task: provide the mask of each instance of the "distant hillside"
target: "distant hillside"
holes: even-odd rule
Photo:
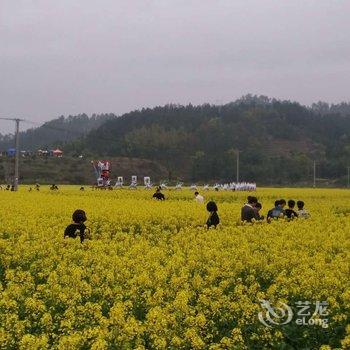
[[[231,103],[223,105],[168,105],[161,107],[149,108],[131,112],[118,117],[113,114],[94,115],[89,118],[85,113],[77,116],[61,117],[46,123],[39,127],[20,133],[21,150],[35,150],[39,148],[63,147],[67,161],[48,160],[49,167],[40,160],[22,160],[24,169],[21,173],[25,181],[39,177],[42,181],[69,182],[79,183],[79,171],[69,173],[77,164],[76,156],[83,154],[86,159],[94,158],[143,159],[142,163],[138,161],[137,175],[151,175],[156,179],[183,180],[187,182],[202,182],[231,181],[236,179],[236,158],[238,149],[240,161],[240,180],[257,181],[259,185],[311,185],[313,176],[313,162],[316,161],[316,173],[319,182],[332,185],[345,185],[347,181],[347,168],[350,164],[350,103],[330,104],[319,102],[307,107],[294,102],[277,100],[262,96],[247,95]],[[13,146],[13,136],[0,136],[0,151]],[[90,168],[85,164],[81,182],[90,181]],[[126,175],[134,172],[131,162],[126,162],[123,171]],[[63,164],[62,168],[49,168],[56,163]],[[151,171],[147,164],[156,164]],[[61,173],[55,175],[55,170]]]
[[[345,181],[346,168],[350,163],[350,115],[342,103],[341,114],[335,106],[319,110],[320,103],[308,108],[297,103],[248,95],[234,102],[220,106],[206,104],[200,106],[186,105],[188,106],[172,105],[131,112],[117,118],[112,118],[88,134],[84,139],[66,145],[65,150],[70,153],[88,152],[95,155],[134,157],[155,160],[167,168],[172,179],[178,178],[190,181],[225,181],[234,180],[236,176],[236,150],[240,150],[240,178],[247,180],[254,180],[266,184],[279,184],[310,183],[313,172],[313,160],[317,160],[317,176],[333,181]]]
[[[92,130],[97,128],[109,119],[115,116],[110,114],[94,115],[90,118],[85,114],[81,114],[76,116],[60,117],[47,122],[41,126],[20,132],[20,140],[21,150],[36,150],[40,148],[49,148],[61,146],[78,138],[80,138],[87,134]],[[14,135],[0,135],[0,150],[5,150],[10,147],[14,146]]]

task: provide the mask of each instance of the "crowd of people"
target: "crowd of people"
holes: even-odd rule
[[[251,192],[252,191],[256,191],[257,188],[256,183],[244,182],[230,182],[232,183],[216,184],[213,187],[213,189],[217,191],[220,190],[242,191],[247,191]],[[207,190],[209,189],[209,185],[205,185],[203,189]]]
[[[310,217],[309,212],[304,207],[304,202],[300,200],[296,202],[292,199],[287,202],[283,199],[275,200],[274,207],[267,212],[266,221],[271,223],[271,220],[275,220],[283,218],[289,220],[296,218],[301,218],[306,219]],[[262,205],[255,196],[248,196],[247,201],[241,209],[241,221],[250,223],[265,220],[264,215],[261,215]],[[217,213],[218,209],[216,203],[211,201],[207,205],[207,210],[210,214],[210,215],[206,224],[208,228],[212,226],[216,227],[219,223],[219,217]],[[153,196],[154,199],[159,200],[165,200],[165,195],[161,192],[162,188],[159,186]],[[198,191],[194,191],[194,200],[198,203],[204,203],[204,198]],[[288,204],[287,208],[284,207]],[[297,209],[294,207],[297,206]]]
[[[245,182],[235,183],[234,182],[229,184],[230,188],[231,189],[235,191],[256,191],[256,183]]]
[[[288,200],[288,204],[284,199],[275,200],[274,207],[269,210],[266,217],[267,222],[271,222],[271,220],[275,220],[283,218],[290,220],[297,218],[301,218],[306,219],[310,217],[309,213],[304,207],[304,202],[300,200],[296,202],[293,200]],[[259,203],[257,197],[253,196],[248,196],[246,204],[242,207],[241,212],[241,222],[249,222],[260,221],[264,220],[264,216],[260,214],[262,207],[261,203]],[[295,211],[295,205],[297,205],[297,209]],[[288,207],[286,208],[287,203]]]
[[[310,217],[309,212],[304,207],[304,202],[300,200],[296,201],[291,199],[287,202],[283,199],[275,200],[274,207],[267,212],[266,220],[269,224],[272,220],[284,219],[291,220],[298,218],[306,219]],[[91,231],[86,227],[85,222],[87,219],[85,211],[79,209],[73,212],[72,218],[73,222],[67,226],[64,233],[64,237],[76,238],[79,237],[82,243],[85,239],[91,239]],[[248,196],[246,202],[241,209],[241,222],[251,223],[264,221],[265,217],[261,215],[262,205],[255,196]],[[209,201],[206,206],[209,216],[204,226],[208,228],[215,228],[219,225],[220,221],[217,204],[213,201]],[[154,200],[164,201],[165,197],[160,186],[156,190],[152,197]],[[194,194],[194,200],[198,203],[204,203],[204,198],[197,190]]]
[[[13,191],[15,190],[14,185],[5,185],[7,186],[0,185],[0,190]]]

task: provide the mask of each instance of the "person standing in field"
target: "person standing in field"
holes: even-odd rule
[[[294,219],[294,218],[298,217],[298,213],[294,211],[295,203],[295,201],[293,200],[289,200],[288,203],[288,207],[285,211],[285,214],[286,218],[290,219]]]
[[[260,211],[262,208],[262,204],[258,202],[257,204],[256,202],[255,208],[254,208],[256,212],[257,220],[260,221],[264,220],[264,216],[262,215],[260,215]]]
[[[202,195],[201,196],[197,190],[194,194],[195,198],[193,199],[198,203],[204,203],[204,197]]]
[[[209,213],[209,217],[206,223],[207,228],[214,227],[215,229],[220,222],[220,221],[219,217],[217,213],[218,209],[216,203],[212,201],[211,201],[207,203],[206,208]]]
[[[248,196],[247,201],[247,203],[242,207],[241,212],[241,221],[252,222],[253,218],[255,220],[259,220],[259,215],[256,209],[255,210],[256,205],[258,202],[257,198],[253,196]]]
[[[84,224],[87,219],[86,214],[84,210],[78,209],[79,210],[75,210],[72,216],[73,223],[67,226],[64,233],[64,238],[68,237],[73,238],[75,238],[79,236],[80,238],[81,244],[85,239],[89,239],[91,238],[90,231],[86,226],[85,224]]]
[[[308,219],[310,216],[309,212],[305,209],[304,208],[304,202],[302,201],[297,201],[297,208],[298,206],[297,214],[299,218]]]
[[[161,189],[159,186],[156,191],[153,195],[153,199],[154,198],[158,200],[165,200],[165,197],[163,193],[161,193]]]
[[[284,199],[280,199],[275,201],[275,207],[270,210],[269,211],[267,215],[267,219],[269,222],[272,218],[273,219],[283,218],[285,214],[284,207],[286,205],[286,201]]]

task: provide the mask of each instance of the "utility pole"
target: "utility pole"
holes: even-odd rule
[[[237,150],[236,155],[237,155],[236,162],[236,172],[237,170],[236,177],[236,183],[239,183],[239,152],[241,151]]]
[[[19,158],[20,154],[19,145],[19,125],[20,121],[24,121],[23,119],[15,118],[0,118],[2,120],[6,120],[15,121],[16,125],[15,126],[15,160],[14,179],[13,183],[14,189],[14,191],[17,191],[18,189],[19,175]]]
[[[316,185],[316,161],[314,161],[313,164],[313,186],[315,189]]]
[[[20,119],[15,119],[16,126],[15,129],[15,165],[14,184],[14,191],[16,191],[18,190],[19,172],[19,157],[20,153],[19,148],[19,125]]]
[[[350,166],[348,166],[347,169],[347,186],[349,189],[350,185]]]

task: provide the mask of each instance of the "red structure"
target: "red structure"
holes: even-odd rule
[[[95,171],[96,180],[98,188],[99,187],[109,187],[110,185],[110,167],[111,169],[110,162],[107,160],[100,160],[96,163],[93,161],[91,161]]]
[[[63,153],[64,152],[59,149],[56,149],[52,151],[52,155],[55,157],[62,157]]]

